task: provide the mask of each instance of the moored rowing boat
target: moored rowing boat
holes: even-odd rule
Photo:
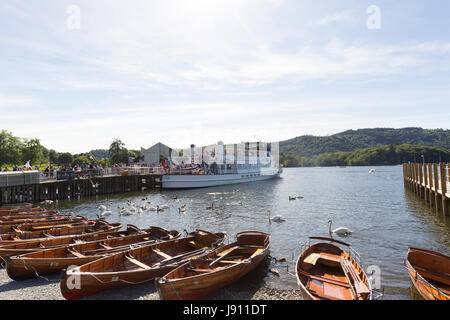
[[[42,250],[82,243],[107,239],[135,234],[145,231],[133,225],[127,225],[127,229],[124,231],[119,231],[115,230],[89,233],[65,236],[45,238],[46,239],[41,239],[25,241],[17,241],[11,244],[0,246],[0,257],[3,261],[7,257],[31,253]]]
[[[60,282],[60,288],[63,296],[67,299],[75,299],[94,294],[101,291],[130,284],[136,284],[146,282],[163,275],[172,270],[189,259],[204,253],[221,244],[227,236],[223,233],[212,233],[201,230],[198,230],[189,237],[153,244],[107,256],[103,258],[66,271]]]
[[[310,240],[319,240],[327,242],[320,242],[310,245],[302,252],[297,261],[296,270],[297,282],[305,297],[312,300],[372,300],[372,292],[371,285],[364,271],[360,265],[358,256],[354,251],[349,244],[331,238],[311,237]],[[348,251],[345,250],[339,245],[346,246]],[[354,253],[353,257],[350,253]]]
[[[81,216],[74,217],[68,216],[63,216],[61,217],[57,216],[53,218],[27,222],[22,222],[13,221],[0,224],[0,233],[2,234],[28,231],[43,230],[59,227],[71,226],[76,224],[87,223],[87,219]]]
[[[161,278],[157,279],[155,282],[160,298],[166,300],[174,300],[178,299],[188,300],[199,299],[219,289],[232,283],[246,275],[260,264],[267,255],[269,250],[270,236],[266,233],[258,231],[244,231],[236,234],[236,242],[229,244],[197,258],[191,259],[186,263],[170,272]]]
[[[46,239],[54,237],[74,235],[89,233],[111,231],[117,231],[121,229],[122,225],[119,223],[109,223],[103,220],[99,219],[100,220],[91,221],[87,224],[76,226],[61,228],[56,228],[47,230],[35,231],[27,231],[19,233],[0,234],[0,245],[6,245],[15,243],[20,242],[24,242],[33,241],[39,239]]]
[[[22,280],[39,275],[44,275],[62,270],[72,266],[78,266],[101,258],[114,252],[118,252],[168,239],[173,239],[178,238],[181,234],[174,230],[170,231],[157,227],[151,227],[136,234],[83,243],[42,250],[31,253],[18,256],[13,256],[6,258],[6,270],[10,278],[14,280]]]
[[[416,248],[409,248],[406,261],[406,266],[412,282],[417,290],[425,300],[450,300],[450,257],[444,255],[433,251]]]

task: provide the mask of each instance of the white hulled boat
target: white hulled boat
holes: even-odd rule
[[[208,161],[209,165],[204,161],[207,156],[202,148],[201,156],[193,156],[188,158],[192,161],[190,165],[171,169],[162,178],[162,188],[167,189],[198,188],[252,182],[266,180],[280,177],[282,170],[279,166],[278,159],[278,148],[272,150],[272,144],[269,144],[269,149],[260,150],[260,143],[254,143],[254,149],[252,150],[250,143],[244,143],[245,147],[241,150],[243,154],[239,154],[237,145],[229,145],[227,152],[227,147],[220,143],[214,147],[214,162]],[[191,146],[191,154],[195,154],[194,147],[196,146]],[[218,159],[223,160],[222,162],[217,161]]]

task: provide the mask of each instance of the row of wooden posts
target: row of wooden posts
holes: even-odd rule
[[[87,179],[81,179],[52,181],[18,186],[0,187],[0,205],[5,204],[13,204],[27,202],[39,202],[47,200],[52,200],[77,199],[101,195],[148,190],[162,188],[162,179],[161,175],[151,174],[149,175],[115,176],[98,177]]]
[[[419,198],[423,199],[430,208],[434,208],[437,212],[441,211],[445,216],[449,216],[450,188],[450,163],[408,163],[403,165],[403,172],[405,188],[415,193]]]

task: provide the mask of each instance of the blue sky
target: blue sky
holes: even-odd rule
[[[160,1],[138,0],[121,1],[115,0],[52,0],[26,1],[13,0],[0,2],[0,127],[22,137],[38,137],[46,147],[75,153],[108,147],[113,138],[118,137],[130,148],[148,147],[159,141],[181,149],[192,143],[204,145],[222,141],[230,143],[252,140],[274,141],[287,139],[303,134],[326,135],[349,129],[373,127],[398,127],[450,128],[450,102],[450,5],[449,1],[363,0],[328,1],[284,0],[170,0]],[[367,7],[375,4],[381,11],[381,29],[369,29]],[[73,20],[75,11],[67,11],[72,4],[79,8],[79,20]],[[68,22],[79,21],[80,29],[69,28]]]

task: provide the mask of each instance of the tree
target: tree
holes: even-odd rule
[[[24,144],[22,147],[22,162],[25,163],[30,160],[30,164],[40,164],[44,157],[43,156],[43,147],[40,143],[39,139],[26,139],[24,140]]]
[[[51,149],[48,152],[48,158],[51,163],[57,163],[58,159],[58,154],[55,150]]]
[[[73,155],[67,152],[65,153],[60,153],[58,157],[57,163],[61,165],[70,165],[72,163],[73,159]]]
[[[84,155],[80,155],[78,156],[73,158],[73,160],[71,162],[72,166],[78,165],[82,166],[81,165],[91,164],[93,161],[88,157]]]
[[[0,165],[10,164],[15,165],[20,164],[21,158],[21,152],[23,147],[23,143],[20,138],[13,136],[12,133],[6,131],[5,129],[0,132]]]
[[[124,163],[128,162],[128,158],[129,154],[127,148],[126,150],[125,145],[120,139],[116,138],[117,139],[114,139],[110,146],[109,150],[110,158],[111,163]]]

